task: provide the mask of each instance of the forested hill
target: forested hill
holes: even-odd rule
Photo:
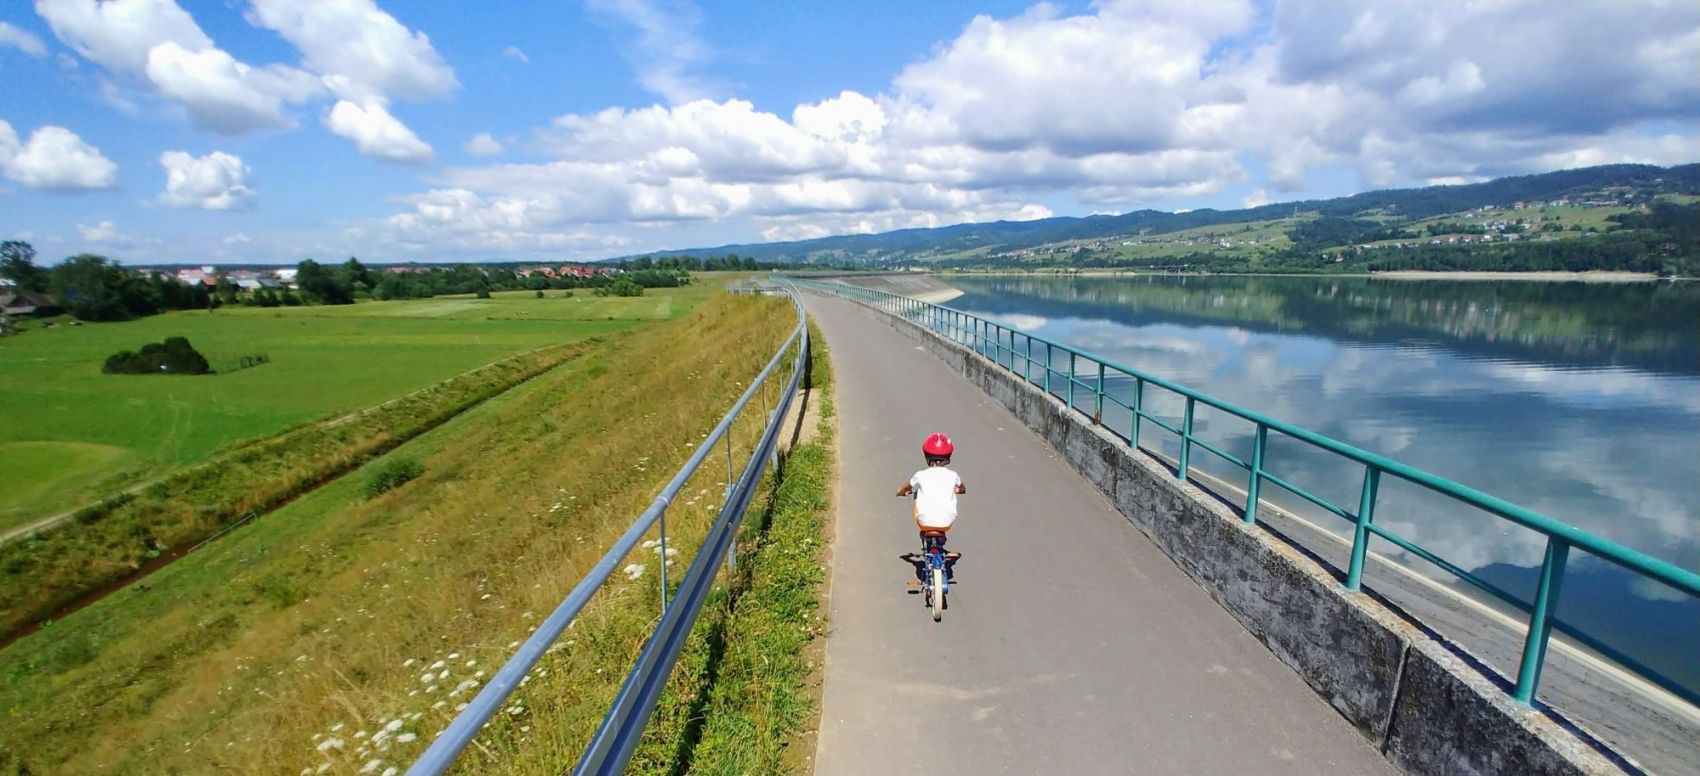
[[[1103,245],[1081,247],[1081,243],[1142,236],[1146,238],[1214,227],[1283,223],[1283,237],[1297,222],[1368,218],[1394,228],[1473,211],[1543,203],[1609,204],[1642,208],[1662,195],[1700,196],[1700,163],[1667,168],[1645,165],[1611,165],[1504,178],[1476,184],[1372,191],[1335,199],[1288,202],[1238,210],[1202,209],[1181,213],[1141,210],[1119,215],[1051,218],[1031,221],[966,224],[931,229],[910,229],[870,235],[847,235],[791,242],[735,245],[662,252],[654,255],[711,256],[733,253],[767,262],[862,263],[879,262],[1009,263],[1025,252],[1054,253],[1058,246],[1066,247],[1074,265],[1138,263],[1138,251],[1105,252]],[[1285,239],[1260,243],[1289,250],[1302,241],[1308,251],[1315,241]],[[1247,260],[1257,264],[1256,254],[1272,258],[1274,250],[1252,251]],[[1198,253],[1178,249],[1159,253],[1173,257]]]

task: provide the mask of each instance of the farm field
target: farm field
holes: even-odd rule
[[[126,322],[40,329],[0,340],[0,427],[8,431],[0,444],[0,530],[78,506],[122,488],[207,459],[214,451],[320,417],[368,407],[517,352],[623,330],[651,321],[679,317],[722,287],[713,279],[682,289],[654,289],[639,298],[599,298],[580,290],[570,299],[555,291],[542,300],[530,292],[498,294],[495,299],[452,298],[366,303],[340,307],[248,308],[172,313]],[[155,377],[107,375],[100,371],[105,356],[171,336],[184,336],[218,368],[242,355],[266,353],[270,364],[202,377]]]
[[[616,335],[586,354],[392,451],[423,462],[422,477],[370,500],[360,494],[366,471],[344,477],[0,652],[0,772],[157,773],[221,771],[293,773],[328,763],[332,773],[353,773],[371,761],[404,766],[626,526],[763,364],[795,320],[789,304],[759,297],[722,297],[677,322]],[[646,566],[630,581],[618,576],[501,718],[479,738],[490,748],[525,755],[535,772],[559,772],[561,752],[583,745],[656,614],[656,554],[643,547],[631,561]],[[710,466],[669,514],[668,535],[682,550],[674,566],[684,568],[714,510],[722,473]],[[760,411],[744,415],[734,433],[740,443],[757,435]],[[490,767],[474,750],[464,764]],[[648,748],[664,756],[674,744],[664,741]]]

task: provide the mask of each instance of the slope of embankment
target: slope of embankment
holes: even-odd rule
[[[166,569],[0,650],[0,773],[120,773],[357,771],[405,767],[586,571],[692,451],[795,324],[794,311],[783,299],[719,296],[680,320],[606,338],[578,357],[396,449],[385,458],[406,455],[422,462],[423,476],[368,500],[360,493],[365,471],[339,479]],[[642,548],[623,562],[629,570],[609,584],[468,752],[462,765],[509,772],[517,756],[552,774],[581,749],[654,621],[661,558],[653,548]],[[707,465],[670,511],[667,528],[675,570],[687,565],[717,504],[724,474]],[[755,411],[734,427],[734,446],[755,438],[761,419]]]

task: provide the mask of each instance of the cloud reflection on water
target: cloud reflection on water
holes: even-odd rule
[[[1700,470],[1700,365],[1691,365],[1700,332],[1650,329],[1626,312],[1647,289],[1625,289],[1626,302],[1592,288],[1583,295],[1516,289],[1511,302],[1497,301],[1479,285],[1463,290],[1476,300],[1462,305],[1388,285],[1340,290],[1341,280],[1244,278],[1248,298],[1236,297],[1233,282],[1216,279],[1204,296],[1186,282],[1141,284],[1130,290],[1106,279],[1102,290],[1088,281],[960,281],[967,294],[950,305],[1023,328],[1511,501],[1683,568],[1700,569],[1700,526],[1694,489]],[[1520,596],[1529,592],[1546,543],[1542,535],[1393,478],[1384,477],[1376,522],[1465,569],[1483,573]],[[1700,637],[1700,601],[1641,580],[1582,552],[1570,562],[1581,586],[1560,611],[1581,626],[1614,630],[1602,636],[1650,655],[1693,684],[1700,675],[1679,647]],[[1363,468],[1295,442],[1272,440],[1267,456],[1272,472],[1354,510]],[[1248,459],[1254,430],[1248,422],[1202,411],[1195,429],[1212,444]],[[1532,314],[1517,300],[1524,296],[1564,309],[1565,329],[1532,332],[1517,328],[1525,321],[1551,322],[1554,313]],[[1177,425],[1183,401],[1151,388],[1144,407]],[[1192,459],[1207,471],[1243,484],[1244,472],[1197,451]],[[1141,444],[1174,453],[1173,436],[1147,424]],[[1658,289],[1662,316],[1672,299],[1700,311],[1700,285],[1688,298]],[[1284,507],[1305,508],[1300,500],[1271,486],[1263,492]],[[1415,558],[1402,558],[1411,568],[1442,581],[1451,576]],[[1376,317],[1373,293],[1391,293],[1401,301]],[[1112,409],[1104,422],[1126,434],[1127,412]],[[1348,308],[1312,303],[1332,293],[1348,299]],[[1131,380],[1110,386],[1123,401],[1131,399]],[[1430,284],[1419,291],[1445,297],[1449,284]],[[1345,522],[1326,515],[1318,522],[1343,531]],[[1380,541],[1376,551],[1399,558],[1403,553]],[[1625,618],[1629,608],[1659,620]]]

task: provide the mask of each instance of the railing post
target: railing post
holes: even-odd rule
[[[1071,350],[1069,352],[1069,367],[1067,397],[1067,405],[1070,410],[1074,410],[1074,399],[1077,361],[1077,354]]]
[[[1356,517],[1351,557],[1345,587],[1351,591],[1358,591],[1361,587],[1361,582],[1370,536],[1368,528],[1373,519],[1373,514],[1378,491],[1380,470],[1372,466],[1366,466],[1359,507]]]
[[[1135,449],[1139,448],[1139,441],[1141,421],[1143,387],[1144,383],[1143,378],[1135,376],[1135,390],[1131,399],[1132,419],[1129,437],[1129,446]]]
[[[1183,482],[1187,479],[1189,464],[1189,458],[1195,411],[1195,399],[1189,395],[1186,401],[1182,424],[1182,429],[1176,478]]]
[[[1032,344],[1032,340],[1030,336],[1026,336],[1026,344],[1025,351],[1023,377],[1025,381],[1031,384]]]
[[[1551,633],[1551,622],[1567,561],[1569,545],[1556,537],[1549,536],[1545,555],[1518,674],[1518,680],[1513,694],[1517,701],[1526,706],[1532,705],[1542,668]]]
[[[1049,398],[1051,392],[1052,352],[1051,342],[1045,341],[1044,346],[1046,362],[1044,368],[1043,390]]]
[[[1101,361],[1098,364],[1098,373],[1097,380],[1095,384],[1095,407],[1093,419],[1094,425],[1102,425],[1102,415],[1104,399],[1104,389],[1106,370],[1105,364]]]
[[[734,426],[728,427],[727,431],[723,437],[726,441],[727,482],[723,498],[723,507],[729,502],[733,487],[733,471],[732,448],[731,440],[735,426],[734,420]],[[735,572],[736,540],[734,536],[728,553],[726,567],[729,572]]]
[[[1255,525],[1257,512],[1268,428],[1261,423],[1256,426],[1247,489],[1247,499],[1243,520],[1246,525]]]
[[[659,572],[661,612],[665,615],[668,604],[666,525],[666,513],[664,509],[659,516],[659,552],[660,574]]]

